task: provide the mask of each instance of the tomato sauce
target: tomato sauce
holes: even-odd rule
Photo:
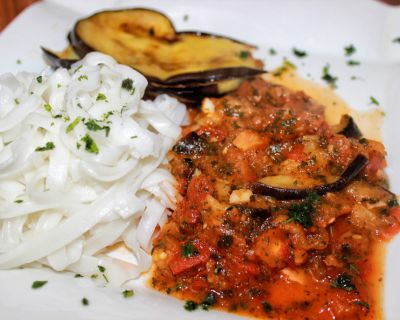
[[[178,182],[179,197],[176,208],[154,241],[153,257],[154,265],[151,282],[153,287],[186,301],[185,306],[187,310],[216,308],[251,316],[271,319],[379,319],[381,315],[380,291],[382,279],[382,243],[399,231],[400,211],[395,195],[388,190],[385,173],[385,150],[381,143],[363,138],[346,137],[324,120],[324,107],[316,103],[301,91],[295,92],[260,79],[245,82],[236,92],[217,99],[205,99],[192,124],[184,129],[183,138],[175,145],[170,155],[171,170]],[[368,163],[359,175],[340,190],[318,195],[312,192],[301,199],[281,199],[253,193],[250,185],[256,181],[283,188],[308,188],[336,181],[359,154],[368,158]]]

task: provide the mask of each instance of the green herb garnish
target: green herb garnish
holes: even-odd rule
[[[311,215],[315,212],[315,204],[320,200],[320,196],[314,193],[309,194],[302,202],[293,204],[289,208],[288,213],[289,219],[284,223],[295,222],[301,224],[304,228],[308,228],[313,226]]]
[[[85,150],[89,152],[89,153],[98,154],[99,152],[99,150],[95,142],[90,136],[91,135],[86,134],[85,136],[81,138],[81,141],[85,143]]]
[[[290,61],[286,58],[283,59],[282,65],[273,72],[273,76],[278,77],[279,77],[284,73],[290,70],[291,69],[295,69],[297,68],[295,64]]]
[[[388,202],[387,203],[390,208],[396,207],[399,206],[399,203],[397,199],[395,198],[388,200]]]
[[[247,59],[249,56],[249,52],[247,51],[240,51],[238,54],[239,58],[243,59]]]
[[[23,202],[23,200],[19,199],[17,200],[16,200],[13,202],[19,204]]]
[[[187,14],[186,13],[183,17],[183,21],[185,21],[185,22],[189,20],[189,15]]]
[[[74,278],[81,278],[84,276],[80,274],[76,274],[75,273]]]
[[[181,249],[181,253],[182,257],[189,257],[198,256],[199,254],[199,253],[198,249],[194,246],[192,242],[188,241],[185,245],[183,245]]]
[[[51,112],[52,108],[50,104],[47,103],[43,105],[43,108],[46,110],[44,111]]]
[[[38,83],[42,83],[43,77],[42,76],[38,76],[36,79],[36,80]]]
[[[355,60],[351,60],[347,61],[347,64],[350,66],[356,66],[360,65],[360,62]]]
[[[394,43],[400,43],[400,37],[396,37],[398,38],[395,38],[391,41]]]
[[[72,131],[73,131],[76,126],[81,120],[81,119],[82,118],[78,117],[76,118],[68,125],[66,129],[66,133],[68,133]]]
[[[98,93],[97,98],[96,96],[96,101],[106,101],[107,99],[107,97],[102,93]]]
[[[330,66],[331,65],[327,64],[323,67],[323,71],[321,79],[328,83],[331,88],[337,88],[337,87],[336,83],[338,79],[337,77],[330,74]]]
[[[356,51],[356,47],[355,49],[354,45],[350,44],[349,46],[345,47],[344,46],[344,51],[346,56],[350,56],[354,54]]]
[[[107,138],[108,136],[110,131],[110,127],[108,126],[100,126],[95,120],[91,119],[85,123],[85,127],[86,126],[88,130],[94,131],[105,130],[105,134]]]
[[[100,272],[104,273],[106,270],[106,268],[104,266],[98,265],[98,268]]]
[[[370,96],[370,104],[372,104],[378,106],[380,105],[379,101],[375,98],[372,96]]]
[[[34,281],[32,284],[31,288],[34,289],[38,289],[42,287],[48,283],[48,281]]]
[[[302,50],[296,49],[298,48],[293,48],[292,51],[295,56],[301,58],[303,58],[307,56],[307,52]]]
[[[83,297],[81,301],[82,305],[87,306],[89,305],[89,300],[88,299],[84,297],[84,299]]]
[[[271,304],[265,301],[265,302],[262,303],[262,305],[264,312],[269,313],[272,311],[272,307]]]
[[[214,305],[216,303],[216,299],[215,295],[211,292],[209,292],[206,296],[201,303],[201,305],[202,309],[208,311],[210,307]]]
[[[217,244],[220,248],[227,249],[232,245],[233,241],[233,236],[229,235],[222,235],[218,241]]]
[[[123,297],[125,298],[129,298],[134,296],[134,291],[132,290],[124,290],[122,293]]]
[[[88,76],[86,75],[81,75],[78,77],[78,81],[87,80],[88,80]]]
[[[191,300],[187,300],[189,301],[186,301],[184,305],[184,309],[190,312],[196,310],[198,308],[198,304],[195,302]]]
[[[41,147],[38,147],[34,150],[37,152],[42,152],[51,150],[55,149],[55,144],[52,142],[47,142],[45,146]]]
[[[16,62],[17,64],[21,64],[23,62],[19,59],[17,59]]]
[[[341,289],[350,292],[356,290],[356,287],[352,281],[352,276],[349,275],[345,273],[339,275],[337,279],[336,279],[331,283],[331,287]]]
[[[20,103],[19,99],[15,98],[14,101],[16,105],[19,105]]]
[[[367,309],[371,308],[370,307],[370,306],[367,302],[363,301],[357,301],[353,302],[355,305],[358,305]]]
[[[124,89],[130,91],[133,89],[133,80],[129,78],[127,78],[123,80],[121,86]]]
[[[269,54],[272,56],[277,54],[277,52],[274,48],[270,48],[269,50]]]

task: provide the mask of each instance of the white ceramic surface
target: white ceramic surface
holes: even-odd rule
[[[183,0],[173,1],[151,0],[132,1],[128,0],[115,1],[107,0],[90,1],[74,0],[47,0],[32,6],[23,12],[0,36],[0,73],[24,70],[39,72],[45,66],[40,49],[41,45],[54,49],[62,49],[66,43],[66,33],[77,19],[92,12],[106,8],[139,6],[159,9],[172,18],[178,30],[194,29],[223,34],[259,45],[258,56],[265,60],[267,69],[279,65],[284,55],[298,65],[300,74],[305,77],[309,74],[316,82],[321,82],[322,67],[329,61],[333,74],[339,77],[337,93],[356,109],[365,110],[374,107],[369,104],[369,97],[374,96],[379,100],[386,114],[383,135],[388,152],[388,172],[393,190],[400,194],[400,150],[397,145],[400,134],[400,44],[393,43],[392,39],[400,36],[400,9],[387,6],[371,0],[242,0],[197,1]],[[173,319],[234,319],[239,317],[217,311],[189,313],[183,310],[181,302],[155,292],[145,287],[142,280],[134,281],[136,295],[130,299],[121,298],[121,289],[99,286],[86,279],[76,279],[70,274],[59,274],[46,270],[14,270],[0,272],[0,320],[40,319],[74,320]],[[386,263],[384,304],[386,320],[400,320],[400,236],[389,245]],[[351,43],[358,49],[354,59],[362,61],[360,67],[347,67],[343,47]],[[301,61],[290,53],[293,46],[306,50],[310,55]],[[48,284],[40,290],[33,291],[30,286],[34,280],[49,280]],[[271,57],[267,52],[271,46],[279,52],[277,56]],[[80,301],[85,296],[91,301],[89,306],[83,307]],[[363,79],[355,81],[349,80],[353,74]],[[189,15],[189,19],[184,22],[183,15]]]

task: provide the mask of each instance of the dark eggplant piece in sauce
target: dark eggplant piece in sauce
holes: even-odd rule
[[[352,117],[348,115],[343,115],[337,127],[336,125],[336,133],[341,134],[349,138],[353,138],[358,139],[362,137],[363,135],[361,131],[357,125]]]
[[[299,199],[307,197],[310,193],[315,193],[319,195],[322,195],[328,192],[338,191],[342,189],[351,181],[364,169],[368,162],[368,159],[364,156],[360,154],[353,160],[337,181],[330,183],[313,187],[300,189],[292,189],[272,186],[268,185],[258,182],[251,184],[251,190],[256,194],[260,194],[274,197],[282,200]]]

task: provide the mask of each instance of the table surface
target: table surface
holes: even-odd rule
[[[0,32],[19,14],[22,10],[31,4],[41,0],[1,0],[0,7]],[[383,2],[393,5],[400,5],[400,0],[380,0]]]

